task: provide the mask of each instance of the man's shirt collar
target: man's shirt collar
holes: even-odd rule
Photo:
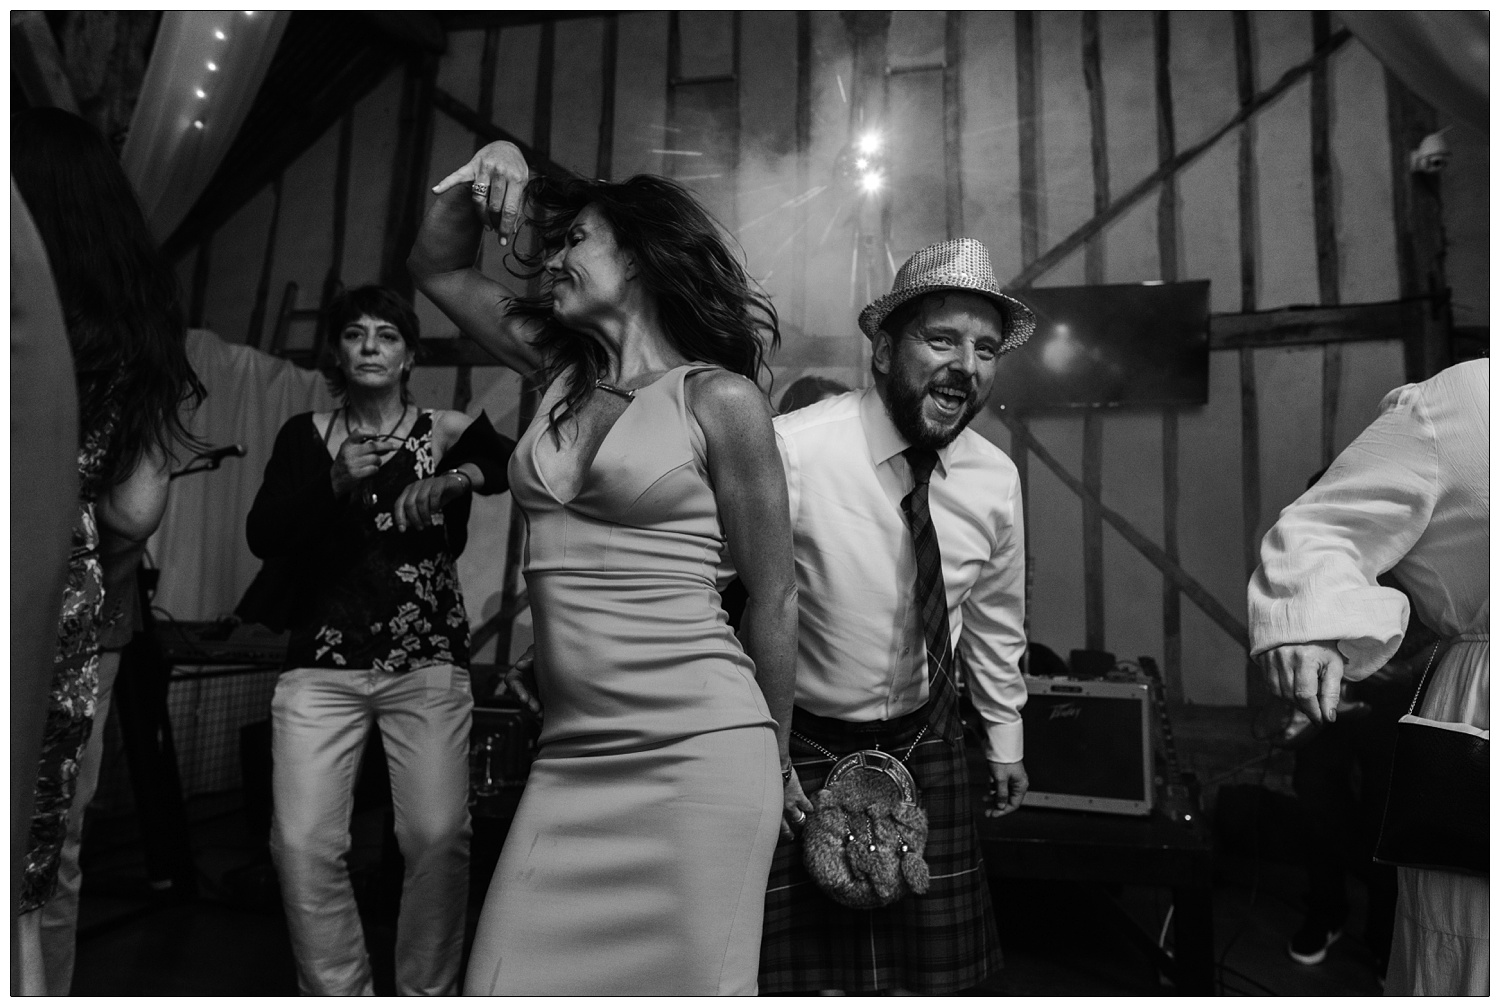
[[[877,389],[873,385],[863,392],[860,403],[860,415],[869,448],[872,465],[879,467],[911,446],[908,440],[897,430]],[[959,443],[956,439],[937,452],[941,473],[946,478],[953,453]]]

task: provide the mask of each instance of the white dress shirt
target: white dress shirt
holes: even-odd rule
[[[921,614],[914,601],[915,553],[900,503],[914,485],[903,451],[910,445],[896,430],[875,388],[845,394],[776,418],[775,427],[788,483],[799,596],[799,632],[796,703],[812,714],[854,722],[894,719],[922,707],[929,695]],[[991,761],[1020,762],[1023,754],[1021,711],[1027,694],[1018,664],[1024,649],[1024,545],[1021,495],[1016,466],[999,448],[969,429],[941,451],[929,485],[929,507],[940,547],[952,639],[968,670],[973,702],[985,725],[986,755]]]

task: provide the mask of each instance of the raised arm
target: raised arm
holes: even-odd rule
[[[690,381],[690,405],[706,437],[709,473],[732,561],[748,594],[741,632],[747,654],[755,663],[757,680],[777,725],[778,752],[783,771],[790,767],[789,743],[795,688],[795,664],[798,610],[787,487],[776,444],[769,404],[757,386],[743,377],[720,371],[700,375]],[[793,772],[785,788],[786,806],[811,810]]]
[[[531,345],[529,326],[505,312],[512,295],[503,285],[485,275],[474,266],[485,226],[494,227],[502,245],[509,245],[518,229],[528,170],[520,151],[512,144],[501,141],[487,145],[433,188],[438,196],[424,218],[407,264],[417,287],[468,335],[512,368],[526,374],[538,368],[541,360]],[[489,186],[485,192],[476,191],[473,185]]]

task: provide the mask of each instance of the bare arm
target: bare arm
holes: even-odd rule
[[[106,614],[117,611],[127,593],[134,590],[135,569],[150,537],[160,525],[168,501],[169,461],[164,454],[153,450],[144,455],[130,475],[99,498],[96,511],[100,534],[100,554],[103,571]]]
[[[433,187],[438,196],[424,218],[407,265],[418,288],[467,334],[509,366],[525,374],[537,369],[541,360],[531,345],[528,326],[505,313],[511,291],[473,267],[487,221],[498,230],[500,243],[507,244],[514,236],[520,220],[521,199],[529,172],[519,150],[503,140],[483,147],[472,159]],[[488,194],[482,198],[471,189],[474,183],[489,184]]]
[[[798,610],[787,487],[775,441],[769,404],[754,383],[726,372],[711,372],[690,382],[690,403],[707,440],[708,467],[730,555],[749,596],[741,628],[746,651],[755,664],[757,680],[777,725],[778,752],[783,770],[790,766],[789,745],[792,709],[795,696],[795,665]],[[787,808],[798,806],[811,811],[794,772],[785,788]]]

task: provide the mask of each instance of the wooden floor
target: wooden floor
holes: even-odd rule
[[[298,988],[278,898],[263,843],[248,837],[238,793],[196,797],[189,808],[200,892],[195,900],[179,905],[148,898],[133,821],[127,814],[90,822],[84,849],[85,883],[74,995],[292,995]],[[974,993],[1020,995],[1146,995],[1170,992],[1103,902],[1113,898],[1147,933],[1160,934],[1169,902],[1165,893],[1127,886],[1116,890],[1035,882],[1010,884],[994,892],[1006,967]],[[1219,980],[1225,994],[1355,995],[1379,993],[1373,955],[1362,945],[1363,889],[1351,882],[1354,911],[1343,937],[1320,966],[1301,967],[1285,956],[1285,943],[1301,921],[1302,871],[1293,858],[1225,849],[1216,858],[1215,933]],[[1252,741],[1244,712],[1189,708],[1173,716],[1184,758],[1211,786],[1208,798],[1222,785],[1250,782],[1281,788],[1290,762],[1280,758],[1245,766],[1264,746]],[[371,807],[356,816],[351,867],[365,923],[378,992],[393,993],[391,960],[398,879],[381,863],[384,811]],[[503,823],[480,821],[476,823],[469,918],[470,936],[503,835]]]

